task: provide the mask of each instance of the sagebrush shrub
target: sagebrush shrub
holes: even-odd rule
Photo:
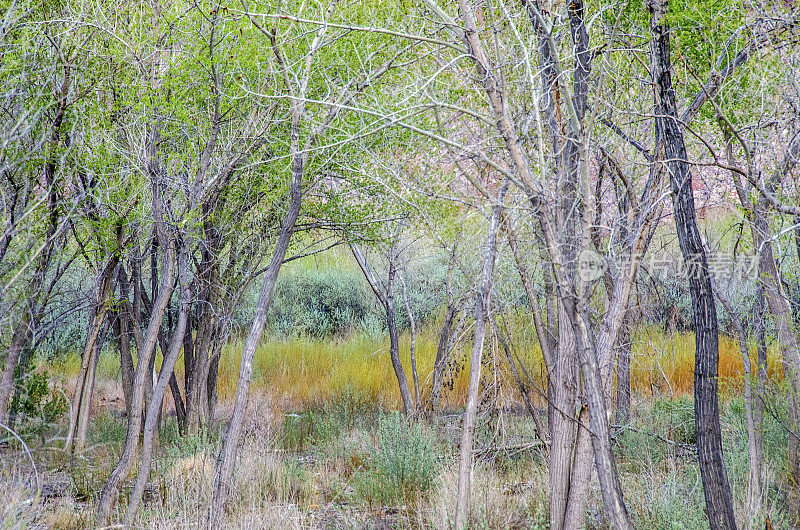
[[[367,470],[359,475],[355,485],[359,496],[371,505],[375,504],[388,505],[404,503],[409,504],[421,497],[425,497],[433,488],[439,471],[439,463],[435,449],[435,442],[429,431],[419,423],[406,419],[396,412],[379,418],[375,439],[375,449]]]

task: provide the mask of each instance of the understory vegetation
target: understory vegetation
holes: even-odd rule
[[[767,530],[800,528],[800,6],[795,0],[149,0],[0,0],[0,530],[43,528],[374,528],[608,530],[656,529]]]
[[[379,404],[367,393],[345,386],[333,392],[329,400],[294,411],[275,411],[272,399],[257,392],[247,418],[245,438],[235,477],[237,491],[229,514],[230,525],[257,528],[447,527],[452,518],[453,489],[458,442],[458,413],[437,414],[413,423]],[[693,404],[685,394],[673,398],[637,396],[629,425],[617,427],[614,439],[623,485],[638,528],[666,529],[706,527],[702,487],[696,462]],[[55,447],[32,444],[30,453],[21,450],[5,457],[5,473],[0,485],[7,501],[1,515],[5,527],[46,525],[63,529],[92,528],[91,499],[99,492],[124,441],[124,420],[118,412],[99,411],[90,431],[91,444],[87,452],[68,464]],[[483,415],[476,438],[475,506],[470,525],[476,528],[547,528],[547,462],[528,418],[518,406]],[[157,464],[148,486],[145,505],[136,521],[135,527],[164,528],[200,524],[208,507],[219,435],[180,437],[174,419],[166,415],[157,451]],[[763,512],[775,528],[785,528],[786,491],[781,487],[786,471],[786,431],[774,418],[766,417],[764,433],[765,456]],[[737,512],[743,513],[747,487],[747,433],[743,421],[743,399],[733,393],[724,399],[722,421],[726,456]],[[602,505],[596,485],[591,491],[586,527],[603,529]],[[30,488],[30,456],[37,463],[38,480],[46,486],[34,504],[24,502],[36,494]],[[780,408],[786,405],[774,401],[767,408]]]

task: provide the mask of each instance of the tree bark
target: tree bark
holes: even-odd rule
[[[730,488],[723,460],[718,399],[718,324],[713,292],[706,255],[697,225],[691,179],[683,135],[679,124],[674,91],[672,87],[669,28],[664,21],[669,0],[654,0],[650,5],[652,16],[650,26],[653,37],[651,47],[651,68],[653,77],[657,136],[657,141],[663,142],[664,154],[668,164],[673,196],[673,206],[679,244],[686,264],[693,311],[696,351],[694,384],[695,404],[695,420],[699,463],[709,521],[712,529],[736,527]]]
[[[386,292],[383,291],[379,283],[360,248],[356,244],[351,244],[351,250],[374,293],[384,309],[386,315],[388,332],[390,341],[390,358],[400,391],[404,415],[408,415],[413,406],[407,379],[399,355],[399,336],[397,328],[394,304],[394,280],[396,273],[396,258],[397,242],[395,242],[389,252],[389,265]]]
[[[128,421],[126,440],[120,460],[105,484],[97,504],[96,523],[99,527],[106,526],[119,493],[119,484],[129,475],[138,447],[148,383],[152,385],[153,374],[151,368],[162,320],[175,286],[176,241],[171,229],[166,226],[164,188],[160,182],[160,176],[156,158],[157,129],[153,128],[148,139],[149,160],[147,170],[151,180],[152,192],[152,213],[155,233],[159,239],[162,253],[161,280],[157,297],[153,302],[153,306],[148,327],[139,349],[133,387],[134,391]]]
[[[420,388],[418,375],[415,355],[416,333],[416,325],[409,301],[405,279],[401,272],[400,279],[402,287],[404,305],[409,319],[410,333],[410,356],[412,375],[412,379],[414,383],[414,395],[415,411],[419,411],[421,407],[420,400]]]
[[[232,417],[217,459],[212,501],[209,509],[208,520],[210,527],[218,527],[224,514],[224,507],[230,495],[235,457],[244,420],[248,399],[253,366],[253,358],[265,326],[267,314],[276,281],[293,233],[296,222],[300,212],[302,199],[302,182],[306,154],[300,154],[297,143],[299,138],[300,116],[296,114],[292,126],[292,140],[294,155],[292,166],[292,177],[290,191],[290,204],[283,221],[274,253],[267,270],[256,307],[253,322],[242,355],[239,378]]]
[[[630,377],[632,341],[630,331],[630,312],[627,312],[623,324],[620,330],[617,347],[617,372],[616,395],[616,423],[621,426],[627,425],[630,417],[631,397],[631,381]]]
[[[180,309],[177,323],[172,335],[152,397],[147,407],[138,474],[130,499],[125,519],[125,525],[130,526],[138,509],[151,469],[154,438],[166,387],[171,383],[175,381],[174,368],[181,351],[183,340],[186,330],[192,298],[192,292],[188,282],[189,242],[183,242],[178,260],[180,291]]]
[[[509,181],[505,179],[498,193],[498,202],[492,208],[484,251],[483,267],[475,301],[475,327],[473,343],[470,359],[470,376],[460,444],[458,488],[455,521],[455,527],[459,530],[468,526],[471,475],[473,457],[472,452],[477,414],[482,357],[486,331],[493,274],[495,268],[497,248],[497,234],[499,227],[502,207],[499,203],[503,198]]]
[[[744,385],[745,414],[748,436],[749,475],[748,484],[748,491],[746,504],[748,517],[747,528],[752,527],[757,521],[761,498],[762,439],[760,433],[760,427],[756,422],[755,414],[753,410],[752,373],[752,367],[747,345],[748,338],[739,316],[735,311],[727,297],[722,294],[715,285],[715,294],[724,307],[730,317],[737,334],[742,361]]]

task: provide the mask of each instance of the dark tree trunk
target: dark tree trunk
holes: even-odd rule
[[[396,272],[397,254],[397,243],[394,243],[389,252],[389,268],[386,289],[384,293],[379,283],[360,248],[354,244],[351,245],[351,250],[371,288],[383,307],[386,315],[388,332],[390,341],[390,359],[397,379],[402,401],[405,416],[414,408],[407,380],[399,355],[399,335],[397,327],[394,305],[394,284]]]
[[[663,146],[663,159],[668,161],[673,197],[673,204],[678,240],[686,266],[691,296],[696,343],[695,374],[694,378],[695,418],[699,463],[709,521],[712,529],[736,528],[730,488],[723,460],[718,399],[718,324],[713,291],[706,255],[697,225],[692,185],[684,139],[678,118],[674,89],[672,89],[669,28],[664,21],[668,4],[668,0],[655,0],[652,4],[651,32],[652,36],[651,63],[655,94],[656,138]]]
[[[441,397],[443,375],[449,359],[449,350],[452,342],[453,326],[455,318],[459,311],[460,307],[454,303],[449,303],[446,310],[445,319],[440,334],[433,370],[430,400],[430,407],[432,411],[438,409]]]

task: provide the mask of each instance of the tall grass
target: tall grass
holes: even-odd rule
[[[327,401],[346,385],[363,394],[384,409],[394,409],[400,402],[398,384],[390,361],[388,340],[375,333],[352,333],[343,337],[325,339],[312,337],[264,338],[255,353],[252,381],[254,388],[265,391],[275,398],[276,407],[282,410],[298,410]],[[631,364],[632,391],[641,395],[678,397],[692,392],[693,384],[695,344],[693,332],[665,332],[661,326],[647,325],[634,330]],[[423,401],[429,392],[440,329],[434,324],[425,326],[417,332],[415,353]],[[742,361],[737,340],[721,335],[719,369],[721,389],[734,394],[742,389]],[[218,395],[222,401],[231,399],[237,389],[243,339],[238,337],[223,347],[219,368]],[[515,335],[514,348],[536,387],[543,390],[544,370],[539,345],[522,323],[511,323],[521,328]],[[449,409],[463,406],[468,384],[470,336],[451,355],[459,369],[443,394],[441,404]],[[501,380],[505,396],[518,397],[504,354],[492,340],[487,340],[484,357],[485,366],[495,368],[504,375]],[[98,380],[119,379],[119,362],[115,351],[104,351],[98,365]],[[61,358],[50,367],[64,379],[74,378],[79,368],[79,358],[73,354]],[[400,354],[409,386],[413,389],[408,332],[401,335]],[[768,357],[768,372],[771,377],[781,379],[782,373],[776,350],[770,349]],[[176,367],[177,379],[182,382],[183,366],[181,358]],[[751,358],[755,362],[755,346],[750,344]],[[531,396],[544,402],[535,390]]]
[[[633,344],[631,356],[631,382],[632,390],[643,395],[669,395],[676,397],[693,392],[695,345],[695,337],[693,332],[666,332],[658,325],[640,326],[633,334]],[[738,340],[720,334],[719,341],[719,369],[720,385],[724,392],[739,392],[743,386],[743,371],[742,360]],[[771,347],[768,353],[768,375],[773,378],[782,378],[782,371],[778,358],[778,352]],[[756,362],[756,345],[750,344],[749,351],[754,367]]]

